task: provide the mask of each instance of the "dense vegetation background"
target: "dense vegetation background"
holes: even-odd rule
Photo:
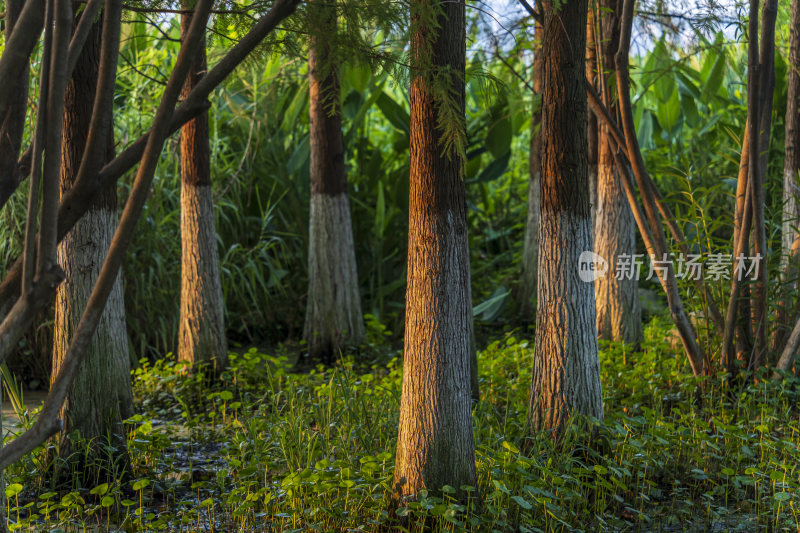
[[[77,476],[58,451],[60,439],[45,444],[6,472],[9,524],[16,529],[104,527],[128,531],[375,530],[398,525],[388,513],[400,402],[407,257],[410,122],[408,80],[388,63],[377,69],[364,58],[339,65],[347,175],[361,298],[367,329],[366,343],[341,353],[338,365],[297,372],[293,365],[304,350],[302,338],[308,275],[309,165],[308,66],[290,30],[284,30],[210,97],[211,172],[231,363],[216,383],[184,372],[176,361],[181,276],[179,139],[168,139],[123,272],[127,323],[138,414],[126,422],[133,475],[118,477],[112,447],[100,475]],[[639,283],[646,330],[640,352],[617,342],[600,345],[605,417],[590,440],[576,428],[556,443],[545,436],[530,437],[526,424],[534,316],[524,313],[519,290],[528,193],[531,116],[539,101],[530,90],[533,42],[531,24],[522,17],[500,33],[491,16],[495,4],[468,9],[466,185],[472,289],[482,401],[474,406],[478,487],[451,487],[400,510],[413,517],[408,530],[476,531],[711,530],[794,530],[800,527],[796,382],[747,381],[722,394],[724,375],[692,378],[656,279]],[[713,14],[695,18],[654,15],[636,24],[637,53],[631,57],[636,131],[649,170],[692,246],[711,253],[730,248],[739,157],[747,114],[746,17]],[[179,50],[180,20],[172,15],[127,13],[115,94],[114,138],[121,147],[148,131],[170,66]],[[771,139],[765,186],[767,239],[770,250],[780,250],[790,6],[782,4],[778,13]],[[3,379],[25,428],[37,416],[22,403],[23,391],[47,388],[53,336],[49,311],[20,344]],[[27,196],[15,195],[0,213],[0,275],[21,252]],[[703,297],[684,279],[681,288],[706,353],[720,352]],[[209,64],[222,55],[242,29],[222,17],[208,41]],[[730,282],[706,279],[714,300],[727,301]],[[120,205],[128,194],[129,179],[120,186]],[[457,490],[482,495],[465,499],[453,497]],[[781,281],[774,277],[768,290],[777,296]]]

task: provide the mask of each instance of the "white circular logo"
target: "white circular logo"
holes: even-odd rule
[[[597,279],[605,276],[608,270],[608,262],[602,257],[592,251],[583,251],[579,257],[578,262],[578,270],[580,279],[585,282],[592,282]]]

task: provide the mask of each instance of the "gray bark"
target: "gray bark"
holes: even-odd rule
[[[587,130],[587,107],[584,80],[584,69],[587,1],[569,0],[556,10],[552,2],[543,3],[544,13],[543,51],[545,56],[543,76],[541,211],[539,235],[539,257],[536,337],[530,399],[530,423],[534,429],[552,430],[554,436],[560,435],[572,415],[587,415],[602,419],[603,413],[596,330],[593,284],[579,279],[578,259],[582,253],[593,249],[588,183]]]

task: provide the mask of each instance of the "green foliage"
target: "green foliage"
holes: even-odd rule
[[[717,393],[716,378],[711,378],[702,394],[688,375],[684,359],[675,355],[674,336],[668,324],[658,320],[647,327],[642,352],[634,354],[621,345],[604,345],[601,356],[605,417],[590,437],[575,424],[562,441],[554,442],[545,434],[527,435],[526,415],[533,343],[509,333],[499,338],[479,353],[482,400],[474,409],[478,486],[446,487],[426,493],[397,514],[408,518],[408,531],[546,531],[707,529],[722,523],[727,530],[796,529],[800,475],[796,460],[800,440],[791,413],[797,398],[797,382],[748,384],[734,397]],[[246,531],[269,527],[282,531],[384,530],[395,525],[389,511],[401,378],[400,360],[378,343],[374,362],[346,358],[342,367],[293,374],[287,351],[270,357],[255,350],[231,355],[231,366],[211,391],[169,357],[152,365],[145,361],[135,374],[135,396],[142,413],[130,419],[128,443],[135,471],[130,480],[54,489],[31,466],[46,450],[37,451],[7,472],[8,513],[11,528],[103,528],[116,524],[127,530],[199,530]],[[376,343],[383,337],[382,326],[372,321]],[[456,499],[457,488],[469,497]]]

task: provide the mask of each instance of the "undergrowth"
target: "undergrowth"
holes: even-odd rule
[[[526,419],[533,342],[507,333],[480,352],[481,401],[473,407],[478,479],[476,487],[443,487],[398,512],[407,518],[407,530],[464,531],[794,531],[798,529],[800,433],[796,412],[798,394],[795,382],[744,384],[736,395],[720,394],[720,383],[709,379],[700,395],[681,358],[668,343],[668,325],[659,319],[648,325],[642,353],[632,353],[619,345],[605,345],[601,355],[606,417],[590,435],[574,426],[563,441],[555,443],[545,434],[528,434]],[[356,358],[345,356],[338,367],[293,374],[287,354],[265,355],[253,350],[231,356],[231,366],[211,390],[197,378],[185,375],[172,357],[150,365],[145,360],[133,377],[139,414],[127,421],[133,473],[127,480],[84,486],[59,486],[39,473],[49,450],[40,448],[6,472],[7,515],[12,529],[211,531],[378,531],[399,528],[389,512],[401,384],[401,358],[376,346]],[[457,488],[470,499],[455,500]]]

